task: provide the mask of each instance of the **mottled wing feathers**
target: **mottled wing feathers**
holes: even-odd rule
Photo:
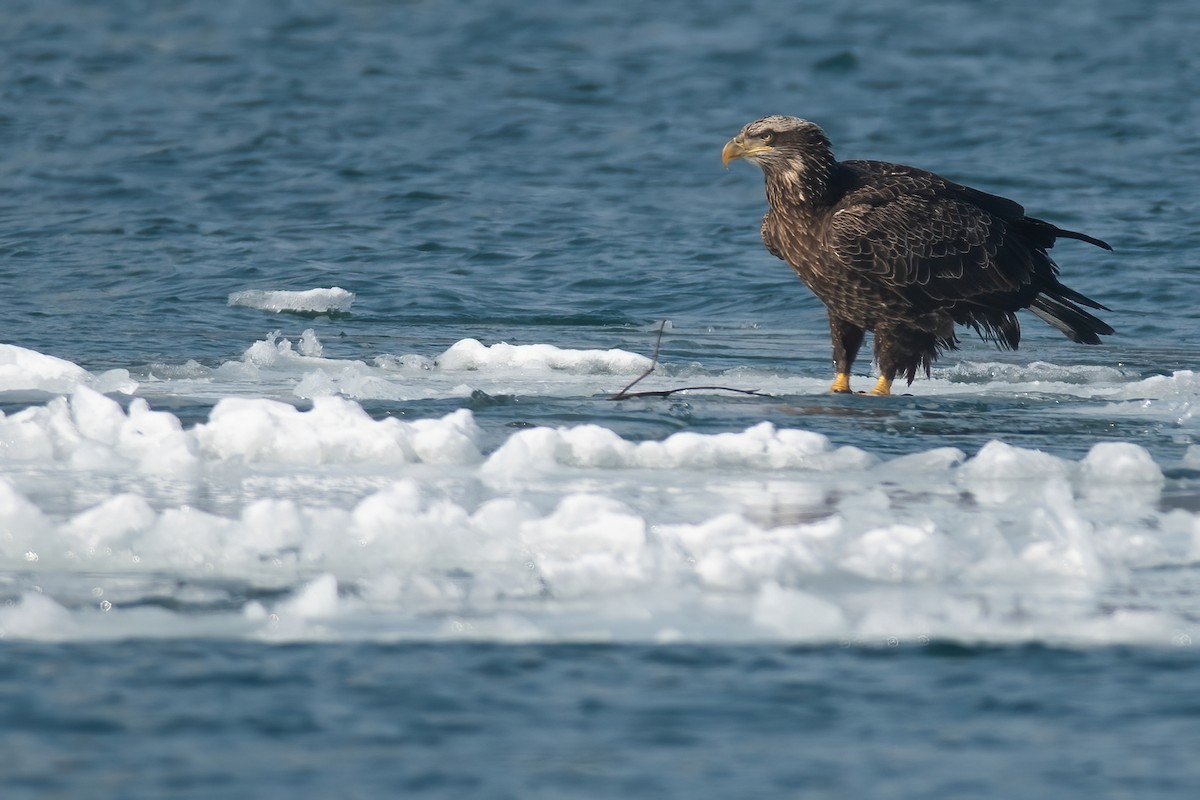
[[[829,221],[829,246],[846,267],[871,275],[906,298],[917,310],[941,307],[952,301],[1019,292],[1039,267],[1038,255],[1018,237],[1008,235],[1010,223],[1005,217],[1022,218],[1023,209],[1016,203],[962,187],[919,170],[874,162],[847,162],[859,178],[836,206]],[[1044,268],[1050,268],[1050,260],[1043,255]]]

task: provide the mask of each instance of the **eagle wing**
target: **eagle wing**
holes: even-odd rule
[[[1011,223],[1024,219],[1024,210],[1017,203],[952,183],[933,174],[911,168],[877,162],[847,162],[861,177],[834,209],[829,222],[829,245],[843,266],[870,276],[905,299],[916,311],[927,312],[959,302],[984,302],[1013,297],[1030,283],[1038,266],[1034,252],[1020,236],[1009,235]]]

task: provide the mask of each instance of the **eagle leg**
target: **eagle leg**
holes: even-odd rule
[[[917,373],[922,371],[928,378],[933,360],[937,357],[939,349],[953,349],[956,345],[952,338],[938,335],[934,332],[904,325],[890,324],[879,324],[875,330],[875,358],[881,378],[870,394],[887,395],[895,378],[900,375],[911,385]]]
[[[882,374],[878,379],[876,385],[867,394],[878,396],[890,396],[893,379]]]
[[[865,332],[863,328],[829,314],[831,338],[833,346],[833,358],[836,375],[829,391],[837,393],[847,393],[851,392],[849,380],[851,368],[862,344]]]

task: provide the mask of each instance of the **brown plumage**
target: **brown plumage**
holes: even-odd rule
[[[849,373],[867,330],[875,332],[875,358],[881,377],[872,393],[888,395],[893,378],[902,374],[910,385],[919,370],[926,374],[941,351],[957,348],[954,325],[966,325],[1002,348],[1017,349],[1021,332],[1015,311],[1027,309],[1078,343],[1097,344],[1114,329],[1081,307],[1107,308],[1058,282],[1058,268],[1046,252],[1058,238],[1077,239],[1110,250],[1106,242],[1027,216],[1017,202],[969,188],[920,169],[877,161],[836,161],[825,133],[814,123],[793,117],[771,115],[748,124],[723,150],[724,163],[740,158],[755,162],[764,172],[769,209],[762,221],[762,238],[769,251],[789,264],[828,309],[836,374],[832,391],[849,391]]]

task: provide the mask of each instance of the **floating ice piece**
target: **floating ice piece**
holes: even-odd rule
[[[1200,398],[1200,373],[1190,370],[1179,370],[1168,376],[1156,375],[1122,386],[1113,396],[1120,399],[1167,399]]]
[[[236,292],[229,295],[228,302],[230,306],[251,308],[278,313],[286,312],[307,314],[348,313],[355,298],[355,294],[339,287],[317,288],[304,291],[265,290],[248,290]]]
[[[1147,450],[1137,444],[1125,442],[1104,442],[1094,445],[1080,465],[1080,476],[1084,481],[1124,484],[1136,483],[1151,484],[1160,484],[1164,482],[1164,476],[1160,468]]]
[[[335,576],[330,574],[323,574],[304,586],[292,597],[280,604],[278,614],[280,618],[297,617],[304,619],[317,619],[330,617],[337,613],[339,604],[338,593],[338,582]]]
[[[314,330],[310,328],[304,330],[299,341],[298,351],[294,346],[291,340],[283,337],[282,331],[278,330],[271,332],[266,339],[255,342],[243,354],[241,363],[258,367],[271,367],[290,362],[305,364],[316,362],[324,363],[328,360],[323,357],[324,349]],[[328,363],[336,365],[352,365],[365,366],[360,361],[335,361],[329,360]]]
[[[138,534],[152,528],[157,518],[156,514],[141,495],[122,493],[108,498],[98,505],[75,516],[62,530],[67,541],[82,544],[83,555],[91,555],[101,548],[114,548]]]
[[[836,605],[815,595],[792,589],[781,588],[778,584],[768,583],[763,586],[755,600],[751,614],[752,621],[756,624],[792,640],[809,641],[822,641],[844,638],[850,628],[841,609]]]
[[[39,559],[39,550],[51,526],[41,510],[28,499],[6,478],[0,476],[0,557],[5,559],[35,561]]]
[[[776,428],[772,423],[762,422],[740,433],[703,434],[692,432],[676,433],[662,441],[628,442],[609,429],[594,425],[552,429],[537,428],[519,432],[510,437],[484,464],[485,473],[496,476],[521,474],[525,470],[568,466],[589,468],[707,469],[724,468],[833,470],[865,469],[877,463],[877,458],[855,447],[834,448],[825,435],[808,431]]]
[[[427,419],[405,422],[392,418],[374,420],[356,403],[336,397],[317,397],[310,411],[301,411],[290,404],[264,399],[227,398],[220,401],[211,413],[209,422],[196,427],[194,432],[202,452],[210,457],[285,464],[384,463],[422,462],[444,464],[474,463],[481,459],[477,443],[480,432],[470,411],[460,410],[440,419]]]
[[[1093,525],[1082,517],[1075,503],[1069,485],[1063,480],[1049,480],[1042,489],[1042,503],[1031,515],[1031,531],[1037,539],[1021,552],[1020,557],[1026,564],[1042,572],[1093,581],[1101,580],[1105,570],[1095,547]]]
[[[847,570],[876,580],[927,582],[940,577],[951,565],[946,553],[948,543],[941,540],[930,522],[921,526],[900,524],[887,526],[868,531],[849,544],[840,565]]]
[[[436,359],[437,367],[452,370],[475,370],[493,368],[508,368],[542,370],[568,370],[591,373],[615,374],[635,373],[651,366],[651,360],[644,356],[619,349],[601,350],[580,350],[564,349],[548,344],[514,345],[501,342],[487,347],[475,339],[464,339],[454,344]]]
[[[0,607],[0,637],[24,638],[43,640],[76,639],[81,633],[80,626],[69,610],[40,592],[24,592],[18,604],[7,607]]]
[[[1040,480],[1068,476],[1070,469],[1069,462],[1041,451],[1016,447],[997,440],[992,440],[985,445],[974,458],[967,461],[960,469],[960,473],[965,479],[973,481],[1013,481]]]
[[[618,501],[599,496],[579,494],[565,497],[554,512],[545,518],[526,522],[520,528],[521,538],[550,589],[558,596],[574,596],[604,592],[646,579],[646,526],[643,518]]]
[[[794,582],[801,577],[820,573],[825,568],[813,545],[825,537],[839,537],[843,529],[843,522],[835,517],[809,525],[783,526],[765,530],[735,514],[724,514],[709,521],[696,525],[670,525],[660,527],[659,535],[664,541],[676,543],[694,566],[695,573],[706,586],[719,590],[749,590],[761,584],[764,579],[782,582]]]
[[[0,344],[0,391],[24,391],[34,390],[52,392],[63,392],[87,381],[90,376],[88,372],[72,362],[13,345]]]
[[[1129,379],[1129,373],[1113,367],[1093,365],[1060,365],[1039,361],[1026,364],[1010,364],[994,362],[978,362],[964,361],[952,366],[938,370],[938,377],[942,377],[953,383],[986,383],[1001,382],[1007,384],[1026,384],[1042,382],[1083,385],[1119,383]]]
[[[104,393],[115,392],[131,394],[137,389],[137,383],[131,379],[128,371],[123,369],[113,370],[94,376],[83,368],[69,361],[13,345],[0,344],[0,393],[36,393],[53,395],[69,393],[78,386],[86,385]]]
[[[28,408],[9,417],[0,414],[0,446],[10,458],[25,461],[65,462],[78,469],[125,469],[133,465],[141,473],[182,477],[189,475],[196,466],[194,446],[176,417],[168,413],[152,411],[144,399],[134,398],[127,413],[113,400],[87,387],[77,386],[70,398],[56,398],[44,406]]]

